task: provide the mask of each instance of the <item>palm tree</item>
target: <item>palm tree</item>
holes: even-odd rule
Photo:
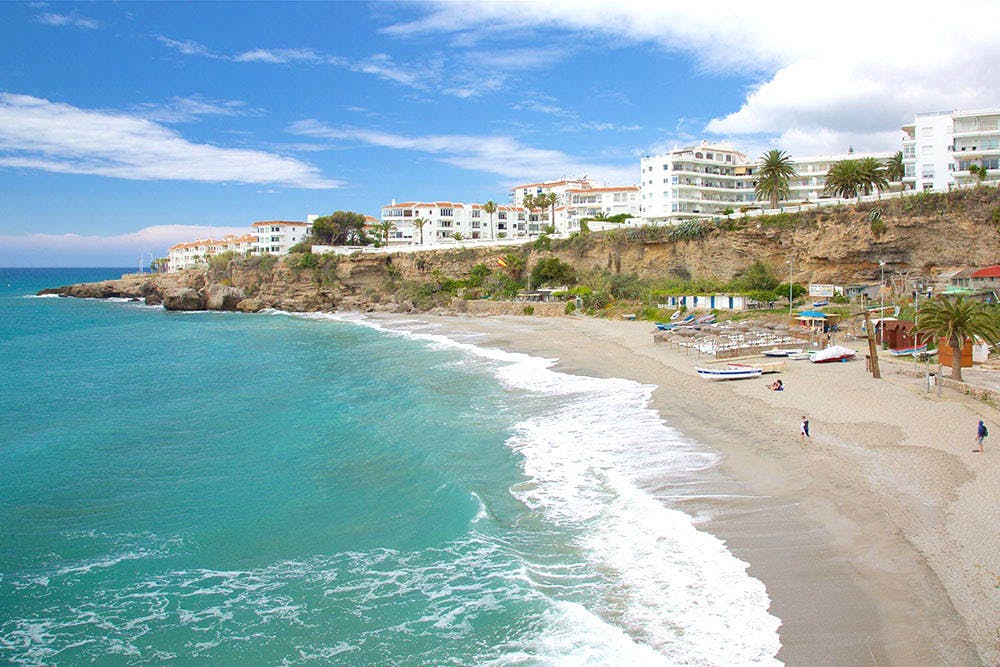
[[[844,199],[857,196],[860,200],[860,194],[862,187],[862,175],[858,159],[846,159],[833,164],[827,172],[824,191],[828,193]]]
[[[530,221],[531,210],[537,206],[535,199],[535,196],[529,194],[525,194],[522,200],[522,205],[526,210],[526,223],[527,225]]]
[[[791,156],[782,150],[772,149],[760,157],[760,166],[757,171],[757,178],[754,185],[756,199],[769,198],[772,210],[778,208],[780,200],[790,195],[789,179],[797,176]]]
[[[385,220],[374,225],[375,230],[383,241],[384,246],[389,246],[389,234],[397,229],[396,224],[390,220]]]
[[[925,302],[918,315],[918,331],[947,340],[952,352],[951,378],[962,382],[961,355],[965,340],[980,337],[992,345],[1000,339],[1000,327],[985,306],[981,303],[958,297],[954,299],[942,295]]]
[[[893,182],[900,182],[905,174],[905,166],[903,160],[903,155],[902,151],[897,151],[889,160],[885,165],[884,174],[888,181]]]
[[[555,206],[560,200],[560,194],[550,191],[550,192],[539,195],[533,199],[536,205],[543,209],[548,207],[551,211],[551,227],[555,228]]]
[[[973,164],[968,167],[969,174],[976,178],[977,186],[982,184],[982,182],[988,175],[988,170],[983,166]]]
[[[877,190],[880,196],[882,190],[888,188],[889,181],[885,173],[885,166],[879,159],[872,157],[868,157],[858,160],[858,167],[861,177],[861,187],[864,194],[871,194],[872,190]]]
[[[422,218],[417,218],[413,220],[413,225],[418,229],[420,236],[420,245],[423,245],[423,230],[424,226],[430,222],[428,219]]]
[[[493,222],[493,216],[497,209],[497,205],[496,202],[492,200],[488,200],[485,204],[482,205],[482,210],[488,214],[490,218],[490,233],[491,239],[497,237],[494,233]]]

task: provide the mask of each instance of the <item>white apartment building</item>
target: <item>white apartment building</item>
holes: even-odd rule
[[[699,145],[675,149],[666,154],[642,157],[640,161],[640,191],[639,204],[641,217],[650,222],[667,222],[685,219],[720,216],[753,203],[753,169],[744,154],[727,144],[703,142]]]
[[[989,181],[1000,177],[1000,108],[966,111],[946,111],[915,114],[914,123],[901,127],[904,133],[902,144],[905,173],[903,181],[912,188],[921,191],[947,191],[957,184],[963,184],[976,181],[967,171],[971,165],[987,167]]]
[[[525,184],[515,186],[511,189],[510,196],[511,203],[516,206],[522,206],[526,195],[536,196],[553,192],[559,196],[559,203],[566,204],[568,191],[574,189],[588,189],[594,187],[594,183],[585,177],[578,179],[568,179]]]
[[[569,188],[565,191],[562,221],[559,215],[560,210],[557,206],[557,230],[570,232],[579,230],[581,218],[592,218],[601,214],[607,217],[623,214],[639,217],[639,204],[640,188],[636,186],[619,186],[613,187]],[[565,224],[560,226],[560,221]]]
[[[666,154],[643,157],[640,162],[641,180],[639,200],[641,217],[649,222],[675,222],[686,219],[715,217],[764,205],[757,200],[754,190],[755,177],[760,161],[749,162],[745,154],[727,144],[703,142],[699,145],[676,149]],[[790,156],[798,176],[789,179],[790,194],[786,201],[791,204],[816,201],[825,197],[825,175],[834,164],[842,160],[872,157],[885,161],[891,158],[891,153],[850,153],[802,157]]]
[[[207,266],[209,258],[225,252],[234,252],[240,255],[248,255],[253,252],[256,242],[256,237],[250,234],[240,236],[228,235],[220,239],[203,239],[192,242],[179,243],[171,247],[168,252],[168,272],[175,272],[180,270]]]
[[[464,239],[482,239],[509,238],[526,235],[525,211],[522,207],[498,206],[492,216],[486,213],[478,203],[467,204],[460,202],[426,202],[412,201],[396,203],[394,199],[392,204],[381,208],[383,222],[391,221],[397,227],[389,236],[389,244],[421,244],[421,229],[413,222],[419,219],[425,220],[422,230],[423,244],[431,244],[454,238],[457,232]]]
[[[255,237],[254,252],[260,254],[287,255],[291,247],[302,241],[307,237],[312,226],[312,221],[305,222],[293,221],[261,221],[252,223],[252,233]]]

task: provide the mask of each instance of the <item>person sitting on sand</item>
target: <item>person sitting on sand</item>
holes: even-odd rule
[[[768,388],[773,391],[782,391],[784,389],[782,380],[779,378],[769,385],[768,384]]]
[[[807,418],[803,415],[802,420],[800,427],[800,442],[804,442],[808,438],[810,438],[809,427],[809,422]]]

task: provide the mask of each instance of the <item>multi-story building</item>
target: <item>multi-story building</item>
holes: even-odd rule
[[[203,239],[192,242],[179,243],[171,247],[168,252],[168,261],[167,268],[168,272],[174,272],[185,269],[207,266],[208,260],[212,257],[227,252],[232,252],[242,255],[247,255],[253,252],[257,238],[250,234],[240,236],[228,235],[220,239]]]
[[[255,237],[254,253],[262,254],[286,255],[291,247],[306,239],[312,226],[312,222],[286,221],[261,221],[252,223],[252,232]]]
[[[522,206],[526,195],[536,196],[553,192],[559,195],[559,203],[566,203],[568,191],[575,189],[588,189],[594,187],[594,183],[585,177],[578,179],[567,179],[525,184],[515,186],[511,189],[510,196],[511,203],[516,206]]]
[[[727,144],[712,144],[703,141],[700,145],[677,149],[663,155],[649,156],[641,158],[640,215],[649,222],[674,222],[686,219],[716,217],[763,205],[757,199],[754,189],[756,174],[760,166],[759,161],[749,161],[746,155]],[[825,197],[825,175],[833,165],[841,160],[874,157],[883,161],[890,159],[891,153],[855,153],[851,151],[844,154],[800,157],[790,156],[798,176],[789,179],[790,196],[785,199],[789,204],[812,202]]]
[[[797,173],[796,177],[789,179],[790,196],[786,200],[791,203],[796,202],[813,202],[828,196],[825,192],[826,175],[830,168],[837,162],[848,159],[855,159],[874,158],[884,163],[889,161],[892,156],[891,152],[856,153],[850,150],[848,153],[805,157],[798,157],[792,156],[792,163]]]
[[[640,193],[639,204],[641,217],[651,222],[666,222],[684,219],[725,215],[753,202],[753,168],[744,154],[727,144],[711,144],[704,141],[699,145],[675,149],[666,154],[642,157],[640,161]]]
[[[904,134],[902,145],[905,171],[904,182],[914,189],[925,191],[947,191],[957,184],[966,184],[976,180],[969,172],[969,166],[985,167],[988,171],[987,178],[993,180],[1000,176],[1000,108],[968,111],[945,111],[916,114],[914,122],[902,127]]]
[[[636,186],[572,188],[566,190],[562,218],[558,215],[560,207],[557,207],[557,228],[561,231],[579,231],[581,218],[592,218],[601,215],[608,217],[625,214],[635,217],[639,216],[639,200],[640,188]]]
[[[468,204],[460,202],[425,202],[413,201],[398,203],[382,206],[382,221],[392,221],[396,228],[390,235],[390,245],[419,243],[430,244],[446,239],[456,238],[456,234],[465,239],[492,239],[518,236],[526,234],[525,213],[523,207],[499,206],[492,216],[486,213],[478,203]],[[416,220],[424,220],[423,226],[416,225]]]

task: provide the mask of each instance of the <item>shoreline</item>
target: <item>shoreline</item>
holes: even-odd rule
[[[695,517],[696,525],[724,540],[733,554],[750,564],[748,573],[766,584],[772,612],[781,619],[779,659],[788,664],[996,664],[1000,659],[996,619],[1000,617],[1000,558],[996,533],[1000,478],[985,455],[971,453],[971,439],[954,434],[982,416],[995,425],[1000,414],[985,404],[946,390],[943,399],[921,395],[922,380],[886,373],[883,380],[870,379],[861,362],[819,365],[789,361],[783,374],[787,391],[767,392],[765,379],[711,384],[692,373],[697,357],[654,343],[648,323],[607,321],[589,318],[471,317],[365,314],[384,325],[420,322],[445,335],[476,334],[478,345],[558,359],[554,369],[569,374],[625,378],[656,386],[651,403],[666,423],[690,439],[722,454],[722,462],[703,480],[706,486],[690,496],[665,498],[654,488],[649,490],[662,501]],[[798,423],[802,414],[809,416],[814,437],[804,446],[799,443]]]

